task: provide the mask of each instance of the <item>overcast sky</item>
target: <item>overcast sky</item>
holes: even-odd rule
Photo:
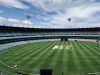
[[[65,27],[63,28],[76,27],[98,27],[96,26],[100,27],[100,0],[0,0],[0,24],[10,25],[14,26],[27,27],[29,25],[31,27],[52,27],[61,28]],[[26,21],[26,16],[27,14],[31,16],[31,18],[29,22],[29,24],[27,20]],[[72,19],[70,25],[68,24],[68,20],[66,19],[70,18]]]

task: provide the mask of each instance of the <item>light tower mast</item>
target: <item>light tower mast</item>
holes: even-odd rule
[[[69,26],[70,27],[71,18],[68,18]]]
[[[26,16],[27,22],[28,22],[27,27],[30,27],[30,21],[31,17],[28,13]]]

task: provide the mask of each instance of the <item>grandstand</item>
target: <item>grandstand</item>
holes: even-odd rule
[[[100,29],[99,27],[91,28],[79,28],[65,29],[57,29],[53,28],[55,29],[51,28],[52,29],[46,28],[28,28],[16,27],[4,26],[0,26],[0,42],[1,44],[4,43],[18,41],[28,40],[43,39],[59,39],[63,38],[70,39],[76,39],[74,38],[79,39],[93,39],[97,40],[95,39],[99,40],[100,38]]]

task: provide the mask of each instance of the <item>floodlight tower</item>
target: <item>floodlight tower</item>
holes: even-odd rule
[[[69,26],[70,27],[71,18],[68,18]]]
[[[28,21],[27,27],[29,27],[30,23],[31,15],[26,14],[28,15],[26,15],[27,23]]]

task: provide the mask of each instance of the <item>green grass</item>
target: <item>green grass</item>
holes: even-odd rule
[[[16,64],[20,65],[20,69],[30,74],[30,75],[34,75],[34,73],[39,73],[39,70],[42,68],[49,68],[53,69],[53,74],[56,75],[61,75],[62,73],[62,71],[64,75],[87,75],[89,73],[100,72],[100,44],[95,43],[91,42],[87,42],[69,41],[49,41],[45,42],[39,42],[28,44],[18,46],[4,50],[0,52],[0,60],[1,60],[6,64],[10,66],[14,66],[12,65]],[[0,62],[0,69],[1,71],[5,71],[13,75],[13,74],[15,70],[7,67]],[[55,45],[59,45],[59,46],[63,45],[66,46],[70,45],[71,47],[70,49],[66,49],[64,46],[64,48],[60,50],[61,49],[52,49]]]

